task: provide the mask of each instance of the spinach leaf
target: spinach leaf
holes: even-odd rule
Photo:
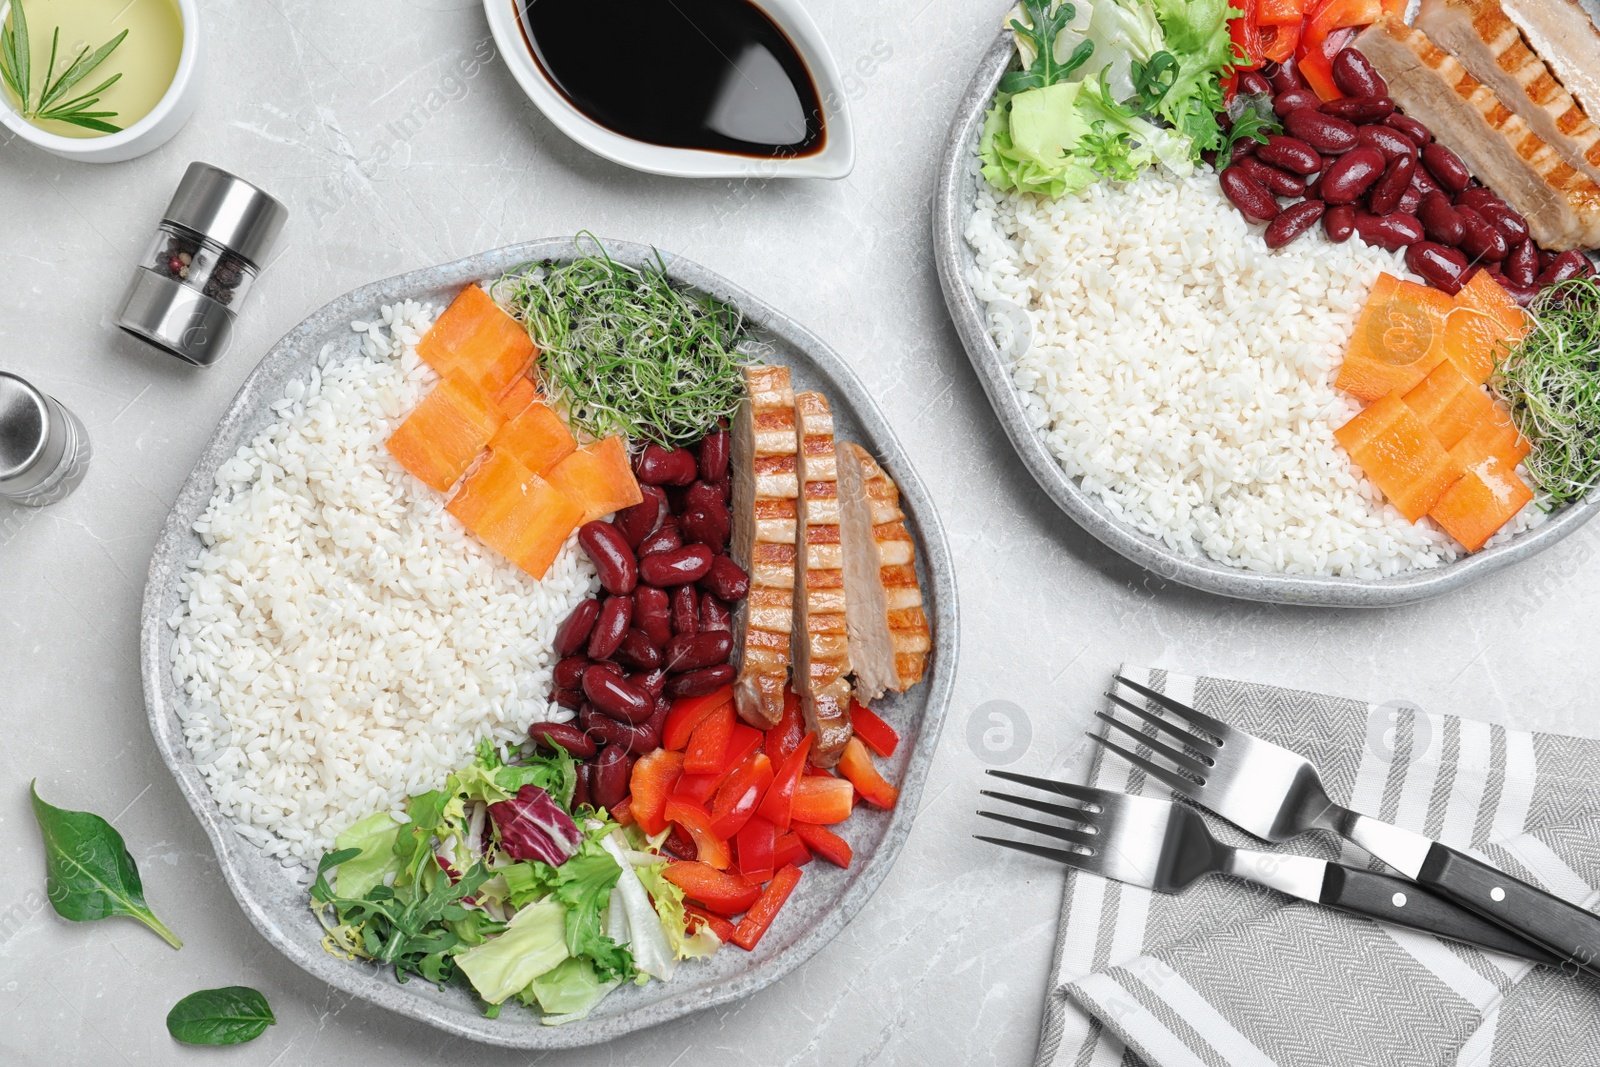
[[[33,809],[46,848],[47,874],[47,894],[56,912],[71,921],[92,921],[116,915],[129,915],[144,923],[176,949],[183,943],[155,916],[144,900],[141,877],[121,835],[104,819],[91,813],[59,809],[43,801],[38,795],[35,782],[30,786]]]
[[[183,998],[169,1012],[166,1021],[169,1032],[174,1039],[183,1043],[197,1045],[228,1046],[241,1044],[258,1038],[276,1020],[264,995],[249,987],[232,986],[195,992]]]

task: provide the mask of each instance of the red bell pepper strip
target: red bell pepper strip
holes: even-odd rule
[[[669,835],[663,846],[663,850],[675,857],[687,860],[694,857],[696,850],[693,840],[680,827],[675,824],[668,823],[669,829]]]
[[[797,867],[786,866],[776,874],[737,926],[734,938],[734,943],[748,951],[753,950],[770,926],[800,880],[801,873]]]
[[[667,798],[673,786],[682,774],[683,754],[662,748],[645,755],[635,763],[630,778],[630,798],[633,817],[649,837],[661,833],[666,827],[664,811]]]
[[[897,801],[898,789],[883,779],[873,764],[871,756],[859,738],[852,737],[846,745],[839,763],[839,769],[866,801],[878,807],[892,809]]]
[[[845,840],[823,826],[796,823],[793,831],[803,843],[835,865],[844,868],[848,868],[853,857],[853,850]]]
[[[730,703],[718,707],[708,714],[693,731],[685,753],[684,770],[685,774],[700,774],[713,773],[722,769],[727,746],[735,723],[733,707]]]
[[[1293,56],[1301,36],[1303,23],[1298,20],[1291,24],[1265,27],[1263,36],[1265,57],[1269,62],[1281,63]]]
[[[1234,46],[1234,69],[1257,69],[1264,63],[1261,29],[1257,16],[1259,0],[1233,0],[1232,7],[1243,11],[1242,15],[1229,19],[1228,30]]]
[[[761,747],[763,732],[740,723],[734,725],[730,738],[724,752],[723,763],[714,772],[707,774],[684,774],[673,790],[674,795],[688,799],[697,804],[704,805],[710,800],[729,774],[746,759]]]
[[[626,827],[634,824],[636,820],[632,810],[631,795],[616,804],[609,810],[609,815],[619,826]]]
[[[676,824],[689,834],[695,844],[697,860],[718,870],[726,870],[732,860],[726,840],[716,837],[711,828],[710,815],[703,809],[674,796],[668,798],[664,811],[665,819]]]
[[[853,809],[854,787],[847,779],[830,777],[803,777],[797,782],[790,815],[792,823],[835,824],[847,820]]]
[[[811,861],[813,854],[797,834],[790,832],[778,835],[775,845],[774,866],[780,869],[784,866],[801,866]]]
[[[806,732],[799,698],[792,691],[785,689],[784,708],[779,723],[766,731],[765,750],[775,764],[781,764],[794,749],[798,747]]]
[[[776,773],[773,781],[757,810],[757,814],[773,823],[780,832],[787,831],[790,825],[792,804],[797,784],[806,765],[813,738],[813,734],[807,733],[796,748],[783,760]]]
[[[726,944],[732,942],[736,929],[733,923],[712,912],[691,905],[685,904],[685,911],[691,922],[691,933],[695,932],[692,924],[699,922],[709,926],[720,941]]]
[[[709,715],[723,705],[732,705],[732,687],[724,687],[707,696],[681,698],[673,702],[662,731],[662,746],[670,750],[682,751],[688,744],[694,728]]]
[[[775,777],[770,760],[764,753],[757,752],[746,759],[727,776],[717,793],[711,811],[713,832],[724,840],[731,840],[755,813]]]
[[[725,916],[735,915],[745,911],[755,904],[761,894],[761,888],[736,872],[726,872],[714,869],[703,863],[686,861],[673,861],[666,866],[664,878],[683,889],[686,896],[715,912]]]
[[[1260,0],[1256,18],[1259,25],[1264,26],[1302,25],[1306,15],[1307,0]]]
[[[748,818],[737,834],[738,870],[754,882],[761,883],[772,879],[775,868],[776,831],[772,824],[759,816]]]
[[[853,703],[851,711],[852,726],[855,736],[859,737],[877,755],[887,758],[893,755],[899,743],[899,736],[889,724],[866,707]]]

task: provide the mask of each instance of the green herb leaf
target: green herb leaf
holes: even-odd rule
[[[1032,64],[1026,71],[1011,71],[1003,76],[999,87],[1001,92],[1016,93],[1025,89],[1045,87],[1065,80],[1092,56],[1095,46],[1088,40],[1081,42],[1064,64],[1056,61],[1054,53],[1056,37],[1076,16],[1075,5],[1063,2],[1052,14],[1050,10],[1051,0],[1021,0],[1031,26],[1013,19],[1010,26],[1017,35],[1027,38],[1037,50]]]
[[[1131,64],[1131,76],[1137,94],[1133,104],[1140,111],[1154,113],[1156,106],[1176,82],[1178,71],[1178,61],[1170,51],[1162,50],[1151,55],[1147,63],[1134,59]]]
[[[41,111],[41,117],[59,113],[72,112],[80,112],[97,101],[100,94],[121,79],[122,74],[118,72],[95,88],[66,101],[53,105],[46,111]]]
[[[70,88],[78,83],[91,71],[100,65],[122,42],[128,35],[129,30],[124,30],[114,38],[91,53],[85,48],[79,54],[74,63],[67,68],[53,86],[47,85],[38,106],[39,111],[45,111]]]
[[[176,949],[183,943],[157,919],[144,900],[140,874],[119,833],[102,818],[94,814],[57,808],[43,801],[36,792],[36,781],[31,788],[33,808],[46,849],[48,896],[57,913],[72,921],[92,921],[116,915],[131,915],[152,929]]]
[[[178,1002],[167,1015],[166,1024],[171,1036],[179,1042],[196,1045],[227,1046],[242,1044],[255,1039],[276,1021],[265,996],[256,990],[245,986],[231,986],[192,993]]]
[[[29,98],[31,91],[31,45],[25,12],[21,0],[13,0],[11,7],[12,15],[12,56],[15,79],[20,88],[19,93],[25,115],[29,109]]]
[[[1228,165],[1227,161],[1235,144],[1248,139],[1262,143],[1266,143],[1271,135],[1281,132],[1282,126],[1273,119],[1263,117],[1263,108],[1247,105],[1224,136],[1222,144],[1218,151],[1218,170]]]

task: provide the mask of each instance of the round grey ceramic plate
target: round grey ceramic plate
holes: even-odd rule
[[[1003,31],[983,58],[957,109],[940,163],[933,209],[934,249],[946,303],[973,366],[1014,447],[1037,482],[1064,512],[1104,543],[1158,576],[1213,593],[1255,601],[1342,607],[1384,607],[1417,601],[1457,589],[1545,549],[1580,528],[1600,507],[1597,497],[1563,508],[1546,523],[1505,543],[1437,568],[1411,571],[1389,579],[1372,580],[1261,574],[1218,563],[1198,551],[1180,552],[1115,517],[1098,497],[1085,491],[1067,475],[1028,421],[1012,382],[1010,359],[996,347],[988,328],[988,309],[980,305],[967,279],[975,261],[962,235],[976,195],[975,150],[984,117],[999,81],[1012,59],[1011,35]]]
[[[935,646],[929,677],[907,693],[884,699],[876,708],[899,730],[904,741],[885,771],[901,788],[901,801],[893,813],[860,808],[847,828],[856,859],[847,871],[817,860],[807,866],[797,892],[753,953],[729,946],[710,961],[685,963],[671,983],[618,989],[585,1021],[558,1027],[544,1027],[535,1013],[510,1004],[497,1019],[486,1019],[464,988],[439,990],[418,979],[399,985],[389,970],[340,960],[321,949],[322,930],[309,909],[305,889],[237,833],[215,803],[184,741],[177,710],[183,700],[169,669],[173,632],[166,623],[178,606],[179,576],[202,547],[191,526],[212,497],[215,471],[242,445],[274,419],[268,405],[281,398],[289,381],[306,378],[325,345],[346,356],[360,349],[349,322],[374,319],[378,306],[409,298],[444,307],[466,283],[492,279],[528,261],[571,257],[572,241],[564,238],[522,244],[365,286],[326,305],[283,338],[251,373],[228,409],[167,519],[150,566],[141,622],[141,665],[150,724],[157,745],[214,846],[227,884],[261,935],[307,972],[333,986],[454,1034],[493,1044],[533,1049],[589,1045],[746,996],[778,979],[814,954],[845,926],[883,879],[908,834],[945,714],[956,668],[956,598],[949,550],[931,501],[884,417],[845,362],[812,333],[738,287],[684,259],[662,256],[672,279],[727,301],[745,313],[761,359],[791,365],[797,388],[821,388],[832,401],[839,435],[868,447],[898,483],[912,533]],[[653,255],[651,249],[622,242],[605,242],[614,259],[637,266]]]

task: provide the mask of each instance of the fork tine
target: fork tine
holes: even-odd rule
[[[1143,745],[1201,779],[1200,784],[1204,784],[1209,768],[1193,758],[1165,744],[1106,713],[1096,711],[1096,717],[1128,735]]]
[[[1011,803],[1060,818],[1092,826],[1098,817],[1097,813],[1089,812],[1083,809],[1054,804],[1040,800],[1012,795],[989,790],[979,790],[981,795]]]
[[[1021,829],[1041,834],[1091,848],[1095,840],[1095,836],[1070,829],[1035,822],[1012,816],[979,810],[978,815]]]
[[[1198,784],[1168,769],[1143,758],[1102,736],[1090,733],[1088,735],[1093,742],[1100,744],[1169,786],[1188,795],[1194,795],[1200,788]]]
[[[1055,793],[1073,799],[1095,804],[1103,804],[1110,794],[1104,790],[996,769],[988,769],[986,773],[1012,782]]]
[[[1163,731],[1185,745],[1199,752],[1215,751],[1217,746],[1209,736],[1203,738],[1188,730],[1184,729],[1113,692],[1106,692],[1106,697],[1123,709]]]
[[[1085,861],[1089,858],[1079,854],[1025,842],[1020,842],[983,835],[973,835],[976,839],[1061,863],[1070,867],[1085,869]]]
[[[1232,731],[1226,724],[1199,711],[1169,696],[1132,681],[1118,674],[1115,680],[1158,704],[1182,718],[1209,731],[1220,741],[1225,741]]]

